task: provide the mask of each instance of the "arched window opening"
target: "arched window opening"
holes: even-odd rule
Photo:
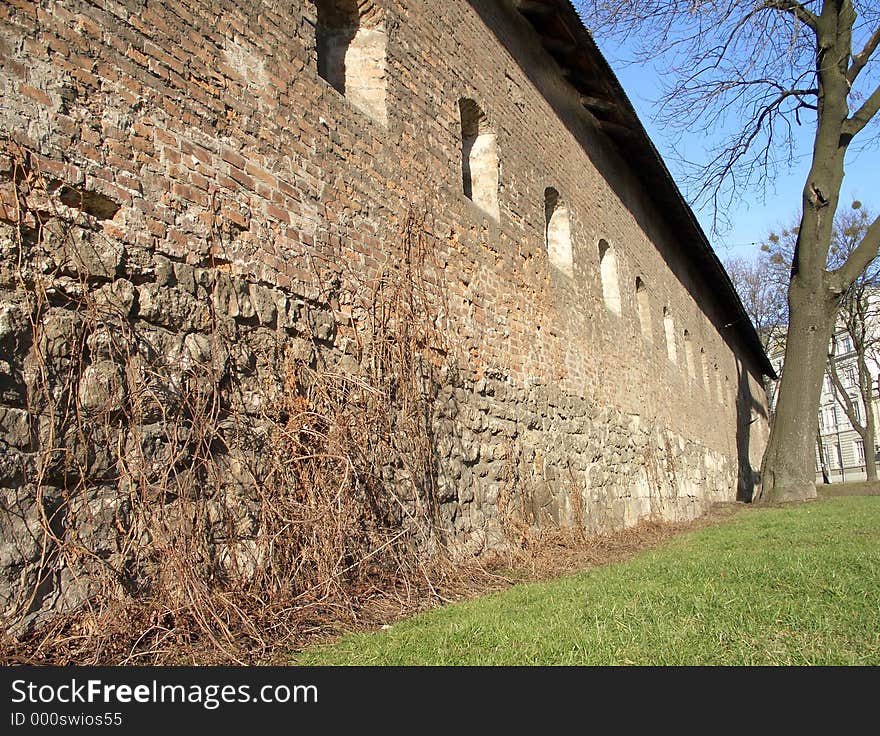
[[[544,192],[545,212],[545,233],[548,258],[551,264],[570,277],[573,275],[573,256],[571,238],[570,218],[568,209],[561,201],[558,191],[554,188],[548,187]]]
[[[495,133],[489,127],[487,118],[476,102],[470,99],[461,99],[459,103],[461,119],[462,157],[462,180],[464,194],[470,199],[484,212],[496,220],[500,218],[498,197],[499,177],[499,159]]]
[[[675,330],[674,319],[668,307],[664,307],[663,314],[664,328],[667,350],[668,359],[673,363],[677,363],[677,354],[675,338]]]
[[[712,389],[710,379],[708,360],[705,349],[701,347],[700,352],[700,358],[702,379],[704,388],[711,399],[712,394]]]
[[[602,239],[598,244],[600,263],[600,273],[602,284],[604,302],[609,311],[619,315],[621,311],[621,302],[618,275],[618,268],[616,255],[613,248],[606,240]]]
[[[317,11],[316,38],[318,74],[349,100],[354,107],[383,125],[387,122],[386,105],[386,59],[387,37],[383,18],[380,11],[375,8],[362,14],[357,0],[316,0]]]
[[[653,333],[650,304],[650,300],[646,286],[641,278],[637,277],[635,281],[635,286],[638,315],[641,331],[644,338],[649,341],[653,341]]]
[[[693,349],[689,331],[686,328],[683,333],[683,338],[687,370],[689,375],[692,379],[696,378]]]
[[[720,405],[725,406],[727,402],[724,393],[724,389],[720,370],[718,365],[716,363],[714,367],[715,375],[715,379],[717,396],[717,400]]]

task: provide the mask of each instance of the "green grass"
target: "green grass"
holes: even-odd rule
[[[727,524],[689,533],[629,561],[546,582],[516,586],[504,592],[423,613],[381,632],[346,636],[332,646],[314,648],[297,655],[294,664],[323,665],[880,665],[880,497],[835,498],[794,507],[742,510]]]

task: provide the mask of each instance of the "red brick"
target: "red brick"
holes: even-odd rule
[[[227,204],[222,206],[221,211],[222,215],[227,219],[237,224],[243,228],[248,229],[250,226],[250,218],[239,211],[236,207]]]
[[[151,126],[155,136],[159,141],[167,146],[177,147],[179,145],[177,139],[170,131],[158,126],[153,125]]]
[[[237,169],[244,170],[247,164],[247,160],[239,154],[229,149],[223,148],[225,149],[221,149],[221,159]]]
[[[44,92],[28,85],[24,84],[19,84],[18,88],[18,92],[41,104],[47,106],[51,105],[51,98]]]
[[[127,56],[140,66],[147,67],[149,61],[147,56],[137,49],[132,46],[130,46],[126,52],[126,56]]]
[[[255,183],[253,179],[242,171],[236,168],[230,168],[230,177],[238,183],[244,188],[249,191],[253,191],[255,187]]]
[[[285,223],[285,224],[289,223],[289,217],[287,212],[276,207],[268,203],[265,208],[268,215]]]

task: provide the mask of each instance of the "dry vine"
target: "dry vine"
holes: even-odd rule
[[[431,399],[445,339],[436,328],[422,267],[426,257],[423,226],[411,214],[402,231],[403,258],[366,282],[348,273],[355,328],[354,370],[329,363],[325,350],[295,351],[281,331],[259,343],[252,358],[263,370],[259,410],[245,409],[247,389],[228,365],[241,337],[215,312],[216,296],[195,341],[203,360],[186,353],[170,357],[143,323],[130,317],[124,299],[100,298],[85,268],[73,279],[66,265],[43,273],[32,265],[50,237],[62,237],[71,261],[84,260],[67,211],[34,208],[33,202],[53,204],[58,184],[40,174],[22,154],[15,167],[17,213],[5,219],[15,224],[19,282],[30,324],[28,412],[40,434],[36,475],[28,479],[42,514],[40,577],[7,617],[10,623],[4,642],[4,661],[68,663],[259,662],[317,632],[352,624],[375,602],[376,617],[419,607],[445,587],[451,575],[437,521]],[[46,360],[46,314],[59,308],[75,323],[75,338],[64,361]],[[34,617],[47,587],[57,583],[64,575],[64,587],[88,589],[85,602],[45,621]],[[82,406],[83,377],[103,367],[106,404]],[[114,486],[112,498],[94,496],[94,463],[103,460],[102,486]],[[116,538],[96,543],[95,530],[109,522]],[[45,503],[42,494],[61,484],[57,505]],[[30,616],[34,621],[23,629],[11,625]],[[90,239],[104,237],[93,228]]]
[[[0,287],[16,304],[23,323],[11,348],[14,379],[29,420],[31,436],[16,497],[0,502],[3,528],[28,536],[36,552],[24,562],[17,598],[5,606],[0,658],[4,663],[109,664],[262,663],[283,660],[285,653],[344,630],[378,625],[435,604],[507,586],[516,577],[537,578],[624,555],[642,538],[661,539],[677,528],[651,524],[616,536],[585,538],[582,493],[569,469],[569,495],[575,528],[566,531],[536,518],[517,445],[508,446],[508,474],[498,499],[500,528],[509,543],[506,553],[465,563],[449,554],[435,485],[440,471],[435,430],[437,391],[454,373],[454,353],[436,316],[445,313],[442,288],[425,275],[431,264],[425,224],[412,212],[401,227],[399,255],[369,277],[347,269],[321,299],[348,306],[345,350],[334,348],[314,330],[308,312],[324,304],[299,304],[296,328],[253,318],[229,319],[230,279],[224,248],[229,234],[215,221],[212,259],[199,265],[187,325],[155,326],[167,317],[162,304],[148,320],[144,283],[161,290],[158,273],[100,260],[114,245],[84,206],[85,196],[42,174],[25,151],[13,150],[12,204],[0,212],[0,227],[10,229],[15,260]]]

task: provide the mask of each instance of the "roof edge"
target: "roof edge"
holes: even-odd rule
[[[648,154],[646,162],[654,171],[645,171],[639,166],[636,176],[642,180],[653,178],[662,182],[669,196],[664,203],[672,207],[667,219],[674,225],[684,226],[699,248],[698,260],[702,260],[708,268],[707,274],[720,288],[718,295],[720,305],[731,317],[724,326],[734,328],[756,359],[762,373],[774,379],[778,377],[765,351],[755,328],[726,270],[715,252],[689,204],[685,200],[664,161],[641,122],[630,100],[613,70],[570,0],[515,0],[514,7],[527,17],[537,17],[556,13],[574,40],[574,46],[560,49],[554,56],[561,65],[560,55],[566,64],[577,64],[583,53],[589,54],[604,74],[614,106],[613,113],[602,107],[602,101],[589,94],[582,95],[585,107],[595,116],[601,109],[607,114],[600,127],[625,155],[620,137],[626,135],[626,143],[640,145]]]

